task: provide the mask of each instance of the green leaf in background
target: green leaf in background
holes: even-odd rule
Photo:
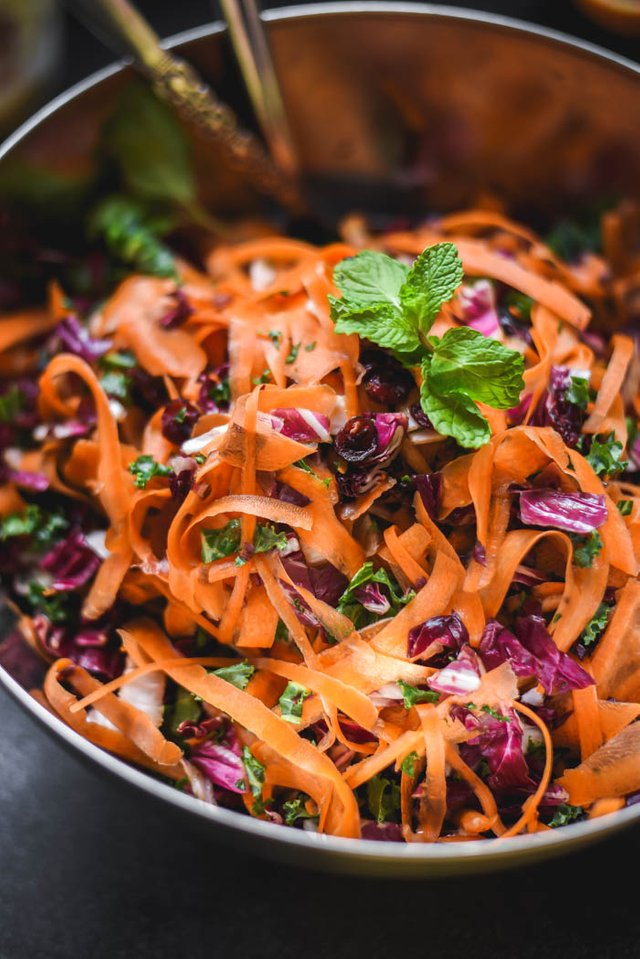
[[[146,84],[135,82],[126,87],[105,127],[103,140],[104,150],[114,160],[129,191],[135,196],[148,201],[173,202],[181,206],[188,206],[194,202],[196,187],[187,140],[174,112],[158,100]]]
[[[116,259],[142,273],[156,276],[177,278],[174,255],[159,237],[170,227],[170,220],[154,220],[149,218],[139,202],[122,195],[113,195],[102,201],[94,210],[89,219],[89,235],[102,239],[110,252]]]

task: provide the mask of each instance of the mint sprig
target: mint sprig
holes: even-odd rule
[[[441,338],[428,335],[444,303],[451,299],[463,279],[463,268],[455,244],[445,242],[426,248],[410,267],[382,253],[366,250],[337,264],[334,270],[334,281],[342,294],[341,298],[328,297],[337,333],[354,333],[384,348],[394,350],[409,367],[420,367],[422,376],[421,405],[436,430],[443,435],[452,437],[462,446],[475,449],[489,441],[490,425],[475,404],[480,402],[498,409],[510,409],[518,404],[523,385],[524,360],[520,354],[472,329],[465,327],[450,329]]]

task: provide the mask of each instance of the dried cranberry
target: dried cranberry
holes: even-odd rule
[[[344,427],[335,437],[335,448],[337,453],[346,461],[350,463],[362,463],[376,452],[378,444],[378,435],[374,420],[365,415],[359,415],[348,420]]]
[[[366,370],[362,383],[367,394],[373,401],[388,407],[396,406],[406,400],[410,393],[415,387],[415,382],[410,372],[403,367],[401,363],[387,354],[377,351],[365,351],[360,359]]]
[[[169,477],[169,485],[172,496],[179,501],[184,500],[193,487],[196,473],[197,465],[195,460],[190,457],[174,457],[172,461],[173,470]]]
[[[168,329],[176,327],[182,324],[192,315],[193,311],[183,291],[178,287],[172,295],[174,302],[171,308],[160,318],[159,323],[161,326]]]
[[[421,428],[433,430],[434,428],[431,422],[419,403],[414,403],[410,408],[410,415]]]
[[[190,437],[194,426],[200,415],[196,407],[187,401],[180,399],[176,399],[168,403],[165,407],[162,414],[162,433],[165,438],[178,447]]]

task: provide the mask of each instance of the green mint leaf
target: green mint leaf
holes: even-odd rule
[[[403,312],[412,326],[418,329],[424,334],[428,333],[438,315],[443,304],[451,299],[463,279],[463,267],[457,249],[453,243],[443,242],[427,248],[415,260],[400,291],[400,301]]]
[[[160,464],[150,455],[143,455],[138,457],[135,461],[129,464],[128,469],[134,478],[134,484],[136,488],[142,489],[146,488],[148,482],[155,477],[168,477],[172,472],[170,467]]]
[[[400,789],[398,784],[381,775],[376,775],[367,782],[367,803],[370,813],[377,822],[381,823],[396,818],[401,806]]]
[[[509,409],[517,405],[523,388],[524,359],[521,354],[471,328],[459,327],[450,330],[436,343],[430,366],[429,381],[431,389],[442,396],[459,392],[477,402],[482,402],[497,409]]]
[[[423,382],[421,388],[421,406],[436,431],[443,435],[452,437],[464,448],[478,448],[489,441],[491,433],[488,421],[480,412],[474,402],[462,393],[455,393],[445,396],[440,395],[432,390],[429,375],[429,364],[423,361]]]
[[[230,683],[240,690],[244,690],[248,684],[255,671],[255,667],[245,661],[239,663],[213,670],[213,674],[222,679]]]
[[[401,771],[412,778],[415,776],[416,764],[419,759],[417,752],[413,751],[404,758],[401,764]]]
[[[93,212],[89,220],[89,235],[102,238],[111,256],[137,271],[148,275],[177,278],[177,274],[174,256],[161,240],[159,236],[167,230],[168,223],[155,224],[147,217],[142,207],[136,201],[124,196],[115,195],[102,201]]]
[[[574,534],[568,534],[573,543],[573,561],[575,565],[581,568],[590,568],[593,564],[594,559],[601,551],[603,547],[603,542],[598,531],[594,530],[593,532],[585,536]]]
[[[276,348],[280,347],[282,339],[282,335],[281,331],[277,330],[270,330],[267,334],[270,341]]]
[[[617,502],[617,507],[622,516],[627,516],[631,514],[633,509],[633,500],[623,499]]]
[[[201,529],[201,554],[202,562],[207,564],[236,553],[240,549],[241,541],[241,524],[239,519],[231,519],[224,527],[217,529]]]
[[[401,306],[400,290],[409,273],[408,267],[394,258],[379,252],[365,250],[352,257],[343,260],[334,267],[333,279],[335,284],[340,290],[344,299],[363,308],[385,304],[399,311]]]
[[[22,408],[24,400],[21,392],[17,385],[13,384],[4,393],[0,395],[0,422],[7,423],[11,423]]]
[[[424,703],[437,703],[441,697],[437,692],[430,690],[424,690],[411,685],[399,679],[397,683],[402,692],[404,708],[408,710],[417,704]]]
[[[610,433],[593,437],[590,448],[585,458],[597,475],[603,478],[613,478],[626,470],[628,466],[628,461],[622,459],[623,444],[615,438],[615,434],[612,430]]]
[[[309,343],[304,347],[306,353],[307,352],[312,352],[316,349],[317,343],[316,341],[313,341]]]
[[[127,187],[135,196],[165,203],[170,200],[185,206],[193,203],[195,196],[195,179],[190,160],[188,142],[173,110],[157,99],[146,84],[136,82],[127,86],[119,99],[114,112],[105,125],[103,143],[105,151],[115,162]]]
[[[420,342],[416,330],[407,322],[402,312],[392,305],[385,303],[365,305],[353,304],[347,298],[339,299],[329,296],[332,320],[334,320],[336,332],[346,334],[356,333],[362,338],[367,339],[384,348],[406,353],[419,350]]]
[[[546,237],[546,243],[557,256],[566,261],[573,261],[578,259],[586,252],[600,252],[602,243],[601,230],[601,218],[599,210],[590,210],[582,214],[580,218],[560,220]]]
[[[290,681],[283,692],[278,701],[281,708],[281,717],[282,719],[295,725],[298,725],[302,716],[303,705],[306,698],[311,695],[311,691],[305,687],[297,683]]]
[[[582,807],[562,803],[558,806],[553,817],[548,824],[551,828],[555,828],[566,825],[578,819],[583,815],[583,811]]]
[[[601,603],[592,618],[585,627],[578,640],[583,646],[588,647],[594,644],[600,637],[606,628],[613,609],[605,603]]]

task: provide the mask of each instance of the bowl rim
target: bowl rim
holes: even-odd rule
[[[479,868],[525,861],[562,848],[566,850],[614,833],[640,819],[640,804],[625,808],[611,815],[571,824],[559,830],[512,837],[507,841],[472,840],[464,843],[406,844],[329,836],[291,828],[274,828],[273,824],[218,806],[211,806],[156,779],[86,740],[33,698],[1,664],[0,683],[31,717],[64,745],[122,781],[177,809],[251,839],[264,841],[264,846],[328,855],[335,859],[394,865],[424,864],[426,874],[429,865],[437,866],[475,864]],[[265,10],[261,16],[270,23],[364,14],[427,17],[475,24],[480,27],[497,28],[535,40],[550,41],[574,52],[622,69],[640,78],[640,64],[592,43],[537,24],[476,10],[400,0],[330,0],[315,4]],[[34,130],[65,105],[130,66],[130,59],[121,59],[102,68],[63,91],[28,118],[0,144],[0,161]],[[220,20],[174,34],[161,42],[168,49],[223,33],[226,27]]]

